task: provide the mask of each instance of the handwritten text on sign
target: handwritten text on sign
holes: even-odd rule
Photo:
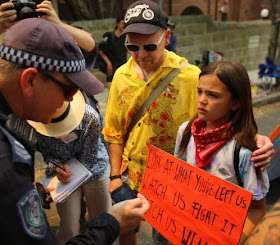
[[[143,178],[140,192],[149,200],[151,207],[145,217],[148,222],[171,242],[175,244],[189,245],[194,244],[208,245],[213,244],[238,244],[251,200],[252,194],[236,185],[230,183],[214,176],[175,157],[153,146],[149,146],[150,150]]]

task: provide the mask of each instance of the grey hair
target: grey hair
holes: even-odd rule
[[[1,58],[0,59],[0,72],[5,76],[10,75],[8,76],[12,77],[19,74],[18,73],[21,71],[21,65],[7,61]],[[4,37],[5,33],[4,33],[0,35],[0,46],[2,45],[4,41]]]

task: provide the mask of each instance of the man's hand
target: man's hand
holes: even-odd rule
[[[122,233],[126,231],[135,229],[141,222],[142,221],[145,214],[149,209],[150,205],[146,198],[138,192],[137,198],[129,200],[124,201],[116,204],[110,209],[108,213],[115,217],[119,223],[120,227],[120,233]]]
[[[123,181],[119,178],[117,179],[115,179],[110,181],[109,189],[109,193],[113,193],[112,192],[123,184]]]
[[[269,167],[272,155],[273,155],[274,151],[273,145],[270,139],[266,136],[261,135],[257,134],[256,137],[256,144],[259,149],[253,152],[251,160],[254,164],[255,167],[261,167],[261,170],[264,170]]]
[[[2,33],[5,31],[14,24],[17,17],[17,13],[15,9],[11,9],[9,8],[13,8],[14,6],[12,2],[8,2],[0,5],[0,33]],[[10,10],[6,10],[9,9],[10,9]]]
[[[51,1],[44,1],[37,5],[36,13],[44,13],[45,15],[40,16],[40,18],[45,19],[54,23],[61,25],[62,23],[54,9],[52,4]]]
[[[63,164],[63,168],[66,170],[64,171],[61,169],[57,167],[56,168],[57,177],[59,181],[63,183],[66,183],[70,182],[70,181],[72,174],[69,170],[69,167],[66,163],[64,166]]]

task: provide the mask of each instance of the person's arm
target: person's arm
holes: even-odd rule
[[[103,245],[112,244],[116,239],[119,235],[120,227],[118,221],[111,214],[107,213],[103,213],[92,220],[91,221],[86,230],[86,231],[74,237],[69,241],[65,244],[68,245]]]
[[[150,208],[150,204],[144,196],[139,193],[135,199],[124,201],[116,204],[110,209],[108,213],[104,213],[93,219],[85,232],[73,238],[65,244],[70,245],[86,245],[90,244],[95,245],[103,245],[112,244],[117,237],[118,237],[119,233],[123,233],[129,230],[134,229],[139,226],[145,214]]]
[[[250,235],[245,244],[247,245],[266,244],[277,244],[280,240],[279,217],[280,219],[280,201],[278,198],[278,202],[275,203],[269,210],[258,224],[254,230]]]
[[[120,175],[120,169],[122,160],[122,156],[124,148],[123,144],[114,144],[110,143],[109,146],[109,152],[111,168],[111,176]],[[120,186],[122,185],[122,181],[120,178],[116,178],[116,179],[111,180],[110,183],[109,191],[110,193]]]
[[[43,2],[37,5],[37,9],[35,10],[39,13],[40,12],[46,14],[39,17],[42,18],[57,24],[65,28],[66,28],[69,33],[77,43],[80,48],[87,52],[90,52],[94,50],[95,46],[95,42],[91,34],[81,29],[72,26],[65,23],[60,20],[52,5],[51,1],[43,1]]]
[[[257,134],[256,137],[256,144],[259,149],[253,152],[251,160],[254,164],[255,167],[261,167],[261,170],[264,170],[269,167],[272,155],[273,155],[274,151],[273,145],[269,137]]]
[[[6,9],[13,8],[13,4],[12,2],[8,2],[0,5],[0,34],[1,34],[7,30],[10,27],[17,22],[15,22],[15,21],[17,17],[17,13],[15,9],[12,9],[8,10]]]
[[[113,73],[113,67],[111,62],[107,55],[101,50],[98,51],[99,54],[105,62],[107,66],[107,75],[112,75]]]
[[[265,213],[266,202],[265,197],[264,199],[256,201],[257,200],[252,200],[248,213],[247,219],[246,219],[242,234],[239,244],[242,245],[243,245],[258,223],[261,220]]]

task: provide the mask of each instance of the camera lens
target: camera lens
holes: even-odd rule
[[[18,13],[20,19],[31,18],[33,18],[38,17],[37,13],[31,8],[27,6],[25,6],[20,10],[19,15]]]

